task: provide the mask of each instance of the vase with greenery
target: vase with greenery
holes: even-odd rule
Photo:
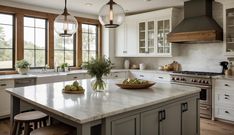
[[[64,64],[60,64],[62,65],[60,66],[63,72],[67,71],[65,70],[68,69],[69,65],[68,67],[68,63],[62,63]]]
[[[23,75],[26,75],[28,72],[30,66],[29,62],[28,62],[25,60],[20,60],[16,62],[16,68],[19,73]]]
[[[91,81],[91,85],[93,89],[93,90],[98,91],[104,91],[106,87],[106,82],[102,79],[103,75],[106,76],[110,73],[111,68],[112,64],[110,60],[110,59],[103,57],[104,58],[99,58],[95,59],[93,58],[88,62],[84,62],[83,64],[83,68],[87,69],[88,74],[92,77],[94,77]]]

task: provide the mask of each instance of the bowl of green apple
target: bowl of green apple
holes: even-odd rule
[[[78,81],[74,81],[70,86],[69,84],[64,87],[63,92],[63,93],[78,94],[83,94],[85,91],[85,89],[80,85]]]

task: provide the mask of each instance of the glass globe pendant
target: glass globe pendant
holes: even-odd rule
[[[54,23],[54,27],[57,34],[58,32],[59,36],[64,37],[69,37],[73,35],[75,33],[76,33],[78,25],[76,18],[68,13],[67,8],[67,0],[65,0],[65,5],[64,12],[60,15],[58,15],[55,19]]]
[[[101,8],[99,12],[99,20],[101,24],[107,28],[115,28],[121,25],[124,21],[125,17],[125,13],[123,8],[112,0],[111,0]]]

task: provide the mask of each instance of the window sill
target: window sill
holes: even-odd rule
[[[0,75],[5,75],[14,74],[18,74],[17,71],[13,70],[3,70],[5,71],[0,71]]]

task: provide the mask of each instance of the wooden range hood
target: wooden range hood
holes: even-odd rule
[[[168,41],[174,43],[181,43],[194,42],[192,43],[201,42],[215,42],[222,41],[223,39],[223,30],[212,17],[212,4],[213,0],[191,0],[184,3],[184,20],[172,30],[172,32],[168,34]]]

